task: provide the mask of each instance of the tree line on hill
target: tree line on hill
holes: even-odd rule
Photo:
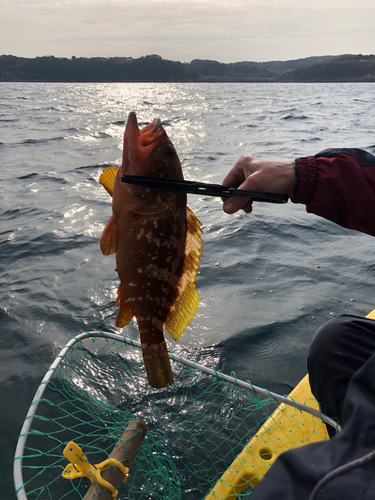
[[[51,56],[25,58],[2,54],[0,58],[0,81],[5,82],[27,81],[42,82],[375,82],[375,55],[351,55],[312,57],[287,61],[274,61],[258,63],[247,61],[232,63],[221,63],[216,61],[195,59],[188,64],[164,59],[157,55],[150,55],[138,58],[127,57],[95,58],[74,57],[70,59]]]

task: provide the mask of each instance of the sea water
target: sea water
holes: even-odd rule
[[[102,256],[99,246],[101,233],[111,214],[111,198],[97,181],[104,167],[121,164],[123,134],[128,113],[135,110],[141,126],[159,117],[178,152],[186,179],[220,183],[239,156],[245,155],[289,161],[332,147],[359,147],[375,154],[375,84],[191,84],[145,83],[103,84],[1,83],[0,88],[0,298],[1,337],[0,364],[0,497],[6,500],[15,498],[12,480],[12,462],[18,434],[38,384],[62,346],[72,337],[84,331],[101,329],[139,339],[135,322],[120,330],[114,327],[117,310],[113,307],[119,282],[113,256]],[[204,254],[196,285],[200,295],[199,309],[176,346],[170,341],[170,348],[188,358],[203,360],[206,365],[282,394],[288,393],[306,372],[306,358],[310,341],[318,327],[339,313],[365,314],[375,307],[374,239],[307,213],[303,205],[254,203],[252,214],[225,215],[220,198],[188,195],[188,203],[202,223],[204,234]]]

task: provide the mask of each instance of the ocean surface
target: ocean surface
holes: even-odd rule
[[[141,125],[159,117],[178,152],[186,179],[220,183],[241,154],[287,161],[313,154],[330,147],[359,147],[375,154],[375,84],[155,84],[151,83],[105,84],[1,83],[0,88],[0,346],[0,495],[2,500],[14,499],[12,464],[17,439],[25,416],[38,385],[59,350],[70,338],[84,331],[102,329],[138,339],[138,330],[133,322],[121,331],[114,326],[117,311],[114,306],[118,280],[113,256],[102,256],[99,246],[101,233],[111,214],[111,198],[97,181],[104,167],[121,163],[123,133],[128,113],[135,110]],[[254,203],[253,214],[225,215],[220,198],[188,195],[188,203],[202,223],[205,243],[203,261],[196,285],[200,295],[199,309],[178,343],[181,354],[194,360],[199,350],[208,352],[207,361],[210,366],[276,392],[287,394],[306,372],[306,359],[309,343],[318,327],[339,313],[365,314],[375,307],[375,241],[372,237],[348,230],[306,212],[303,205]]]

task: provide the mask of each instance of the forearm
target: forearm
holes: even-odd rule
[[[296,160],[296,168],[297,179],[293,195],[292,202],[305,204],[307,211],[323,217],[345,227],[361,231],[375,236],[375,180],[375,157],[361,150],[354,149],[352,150],[327,150],[317,155]]]

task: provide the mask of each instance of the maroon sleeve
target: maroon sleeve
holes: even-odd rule
[[[317,155],[296,160],[296,168],[297,186],[291,202],[305,204],[307,212],[316,214],[347,228],[358,230],[375,236],[375,157],[364,151],[357,149],[345,149],[341,150],[327,150]]]

